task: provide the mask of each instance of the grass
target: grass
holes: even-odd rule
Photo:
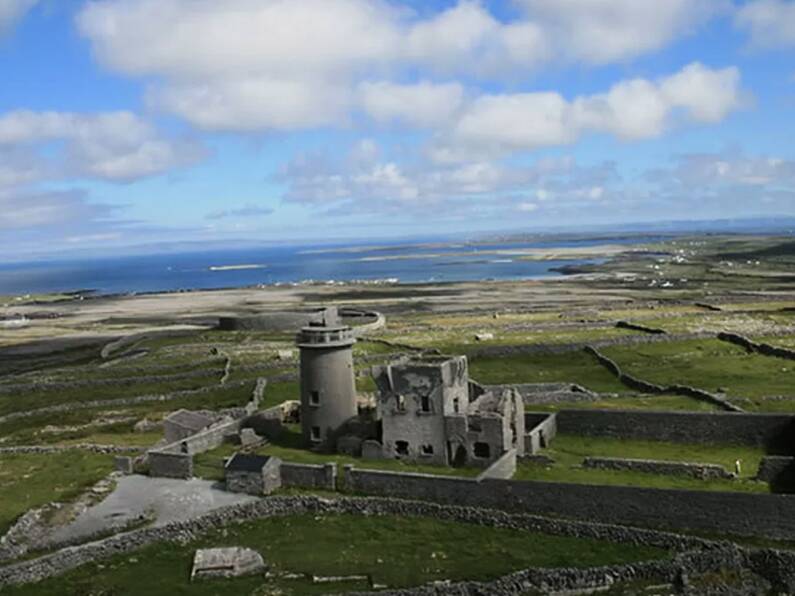
[[[668,411],[694,411],[705,412],[718,410],[716,405],[684,396],[674,395],[635,395],[631,396],[624,396],[608,397],[594,401],[584,401],[567,403],[545,404],[532,404],[524,406],[527,411],[545,411],[553,412],[565,409],[598,409],[621,410]]]
[[[278,405],[287,400],[300,400],[300,390],[298,381],[285,381],[283,382],[268,382],[263,397],[263,402],[260,404],[262,409]]]
[[[75,403],[168,393],[185,390],[197,389],[217,382],[221,375],[220,371],[208,371],[207,376],[154,383],[148,382],[133,383],[121,385],[105,384],[94,386],[61,389],[39,390],[0,395],[0,415],[21,411],[68,403]]]
[[[625,392],[626,388],[590,356],[581,350],[559,354],[532,354],[498,357],[480,357],[469,359],[469,373],[471,377],[484,384],[536,383],[552,383],[559,382],[576,383],[597,392]]]
[[[555,465],[548,466],[527,462],[520,463],[513,479],[600,485],[616,485],[679,489],[750,492],[769,492],[769,486],[765,483],[752,480],[765,453],[762,449],[731,445],[691,445],[675,443],[577,436],[560,434],[552,441],[552,447],[543,452],[555,459]],[[628,471],[616,471],[581,468],[582,460],[588,456],[616,457],[720,464],[728,470],[733,472],[735,460],[740,459],[742,464],[742,474],[738,480],[703,480]]]
[[[113,456],[89,453],[75,450],[56,454],[0,454],[0,534],[4,533],[17,518],[31,508],[40,506],[53,501],[69,501],[113,470]]]
[[[603,349],[603,353],[612,358],[628,373],[658,384],[684,384],[715,392],[724,388],[729,397],[748,397],[752,400],[750,409],[763,411],[767,409],[766,396],[795,396],[795,367],[790,362],[757,354],[750,354],[738,347],[718,340],[693,340],[687,341],[658,343],[634,346],[611,347]]]
[[[246,546],[259,551],[274,574],[296,573],[324,576],[370,575],[375,583],[393,588],[414,586],[434,580],[489,580],[525,567],[587,567],[666,558],[670,555],[662,549],[464,524],[419,517],[418,518],[339,515],[301,515],[264,519],[226,527],[187,544],[160,543],[101,562],[88,564],[58,577],[33,584],[5,589],[8,596],[79,594],[211,595],[224,593],[300,595],[368,589],[365,581],[314,585],[307,579],[265,578],[261,575],[243,578],[190,582],[189,577],[193,554],[197,547]]]
[[[409,331],[391,330],[383,335],[384,339],[399,343],[428,348],[436,348],[446,353],[470,353],[485,347],[493,347],[535,344],[559,344],[588,342],[600,338],[610,338],[636,335],[640,332],[610,327],[560,329],[539,331],[527,330],[508,330],[498,327],[485,325],[480,328],[467,329],[451,328],[413,329]],[[475,340],[475,335],[483,332],[493,333],[493,339],[481,341]]]

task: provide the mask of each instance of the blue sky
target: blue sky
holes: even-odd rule
[[[795,0],[665,0],[531,0],[418,2],[345,0],[0,0],[0,248],[10,259],[88,249],[95,252],[157,242],[233,243],[237,240],[276,241],[379,238],[665,220],[795,216],[795,53]]]

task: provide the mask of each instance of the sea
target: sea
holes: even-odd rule
[[[0,295],[16,295],[70,292],[106,294],[131,294],[287,284],[365,282],[376,283],[433,283],[470,281],[534,279],[562,275],[554,270],[563,266],[599,262],[595,259],[524,260],[519,258],[530,249],[597,246],[601,244],[629,244],[655,241],[656,237],[633,236],[629,237],[465,244],[455,243],[439,243],[374,245],[270,246],[252,248],[83,259],[37,261],[0,264]]]

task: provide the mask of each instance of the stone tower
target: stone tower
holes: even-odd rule
[[[300,384],[302,433],[304,444],[310,447],[334,448],[337,432],[348,421],[357,415],[357,408],[352,348],[355,341],[351,328],[343,325],[312,325],[302,328],[297,338],[297,344],[300,350]]]

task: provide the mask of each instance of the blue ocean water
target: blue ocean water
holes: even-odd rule
[[[216,251],[117,257],[98,259],[28,262],[0,265],[0,295],[90,290],[104,294],[210,289],[314,281],[392,280],[407,283],[526,279],[558,275],[552,268],[586,262],[578,260],[524,261],[509,252],[524,249],[623,243],[648,242],[650,238],[636,238],[583,240],[579,241],[489,244],[398,244],[387,246],[285,246]]]

